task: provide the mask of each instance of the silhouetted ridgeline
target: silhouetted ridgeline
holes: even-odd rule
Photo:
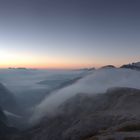
[[[122,64],[121,68],[126,68],[136,70],[140,70],[140,62],[137,62],[135,63],[123,65]]]

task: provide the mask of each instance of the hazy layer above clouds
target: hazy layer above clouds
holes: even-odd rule
[[[17,95],[20,93],[23,93],[23,91],[30,90],[38,90],[52,88],[47,86],[48,85],[38,84],[38,83],[45,80],[56,79],[62,79],[64,76],[68,78],[74,77],[81,73],[81,71],[63,70],[35,70],[29,69],[25,70],[13,69],[0,69],[0,82],[5,85],[8,89]]]
[[[93,73],[87,76],[80,80],[76,83],[72,85],[62,89],[52,94],[43,101],[35,108],[34,113],[32,120],[37,120],[41,118],[46,115],[53,115],[58,112],[59,112],[58,106],[65,102],[65,101],[79,93],[85,93],[89,94],[104,93],[108,88],[117,87],[127,87],[140,89],[140,72],[132,70],[126,69],[101,69],[99,70],[93,71]]]
[[[32,107],[40,102],[44,97],[58,86],[63,82],[71,80],[73,78],[75,78],[82,75],[83,73],[82,71],[66,70],[43,70],[25,69],[0,69],[0,83],[1,83],[14,94],[17,99],[17,101],[23,108],[25,110],[30,109],[28,108]],[[45,81],[45,83],[43,84],[39,84],[43,82]]]

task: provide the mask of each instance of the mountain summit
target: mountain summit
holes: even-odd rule
[[[134,62],[136,63],[126,64],[121,66],[120,68],[125,68],[137,70],[140,70],[140,62]]]

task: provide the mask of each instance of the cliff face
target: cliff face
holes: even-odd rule
[[[117,130],[121,125],[125,125],[129,122],[140,122],[140,114],[139,110],[140,106],[140,90],[129,88],[113,88],[115,89],[110,89],[104,94],[93,95],[85,94],[80,94],[75,96],[68,100],[57,109],[59,109],[59,113],[54,116],[47,116],[42,119],[41,122],[29,130],[28,130],[21,135],[16,136],[15,140],[55,140],[81,140],[95,135],[99,135],[102,131],[107,131],[111,133],[112,132]]]

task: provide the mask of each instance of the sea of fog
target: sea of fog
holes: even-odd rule
[[[140,71],[138,71],[127,69],[118,69],[112,68],[114,69],[102,69],[96,70],[84,77],[80,80],[74,84],[59,90],[59,91],[53,93],[48,97],[42,101],[39,105],[37,105],[34,111],[33,120],[38,120],[44,116],[47,115],[54,115],[59,112],[59,108],[58,107],[66,101],[76,95],[80,93],[91,94],[102,94],[106,92],[106,90],[110,88],[123,87],[135,88],[140,89]]]
[[[108,88],[117,87],[127,87],[140,89],[140,71],[138,71],[127,69],[107,68],[109,69],[100,69],[91,71],[75,70],[30,70],[8,69],[1,69],[0,72],[0,82],[14,94],[19,102],[23,107],[26,110],[31,111],[30,120],[33,122],[35,122],[43,117],[47,115],[53,115],[59,111],[58,107],[67,100],[76,95],[80,93],[91,94],[99,94],[105,93]],[[66,86],[59,86],[61,85],[68,82],[69,81],[78,77],[82,77],[81,78],[72,83],[70,81],[70,84],[66,84]]]
[[[60,85],[70,80],[80,76],[84,75],[84,71],[72,70],[43,70],[25,69],[0,69],[0,83],[1,83],[9,90],[14,94],[18,101],[22,106],[24,108],[29,108],[37,104],[42,100],[55,89],[59,88]]]
[[[24,92],[25,94],[27,90],[43,90],[55,88],[53,87],[61,82],[69,80],[74,78],[83,74],[83,71],[73,70],[35,70],[29,69],[25,70],[15,69],[0,69],[0,82],[3,84],[11,91],[16,95],[19,96],[17,95]]]

